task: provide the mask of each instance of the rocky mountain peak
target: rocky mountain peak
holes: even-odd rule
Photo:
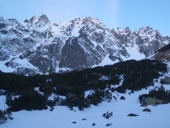
[[[6,26],[6,25],[5,21],[3,17],[0,17],[0,29],[7,27]]]
[[[131,33],[131,31],[129,27],[126,27],[125,30],[126,33]]]
[[[83,23],[96,25],[96,26],[104,28],[106,28],[106,27],[102,22],[101,23],[99,19],[88,16],[89,17],[85,17],[83,20]]]
[[[116,31],[112,30],[113,31],[120,35],[125,35],[125,36],[131,33],[131,31],[129,27],[127,27],[124,29],[119,27],[115,29],[115,30]]]
[[[36,21],[37,17],[36,19],[36,16],[34,16],[29,19],[27,19],[23,22],[28,23],[34,23],[32,22]]]
[[[99,20],[99,19],[88,16],[89,17],[81,18],[77,18],[73,20],[71,20],[72,23],[77,24],[90,25],[94,25],[98,26],[105,27]]]
[[[82,19],[80,18],[76,18],[72,20],[69,22],[76,23],[82,22]]]
[[[140,36],[141,38],[141,39],[153,41],[153,40],[160,39],[162,37],[159,32],[158,30],[154,30],[154,29],[148,26],[146,27],[144,27],[139,29],[134,32],[135,34]]]
[[[50,22],[48,18],[45,14],[42,15],[39,17],[34,16],[28,20],[27,18],[24,22],[30,25],[31,26],[42,27],[47,25],[51,23]]]
[[[87,17],[86,17],[82,20],[87,21],[96,22],[94,23],[101,22],[96,18],[94,18],[89,16]]]
[[[110,30],[96,18],[89,17],[81,18],[77,18],[73,20],[64,22],[60,22],[53,24],[51,23],[46,15],[43,15],[39,17],[35,17],[35,16],[28,20],[25,20],[25,23],[19,23],[16,19],[7,20],[3,18],[0,18],[0,69],[4,72],[9,72],[29,74],[29,75],[36,74],[60,72],[66,71],[77,70],[110,64],[117,62],[126,60],[131,59],[142,59],[151,55],[160,48],[164,46],[170,42],[170,37],[164,37],[160,35],[158,31],[153,29],[149,27],[145,27],[135,31],[136,32],[131,32],[129,27],[124,28],[119,28]]]
[[[48,15],[42,14],[44,15],[41,15],[38,19],[39,22],[43,22],[47,24],[51,23],[50,22],[47,16]]]

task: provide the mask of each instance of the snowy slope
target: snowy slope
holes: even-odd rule
[[[52,112],[50,110],[38,111],[31,111],[33,112],[26,111],[22,111],[13,113],[13,115],[14,119],[9,121],[1,126],[0,127],[3,128],[37,128],[37,127],[46,128],[48,127],[53,128],[59,127],[62,128],[87,128],[94,127],[101,128],[106,127],[106,124],[110,123],[112,124],[111,128],[137,128],[135,127],[141,128],[146,127],[150,128],[151,127],[158,128],[162,127],[166,128],[170,127],[169,119],[170,117],[170,109],[169,111],[170,104],[155,106],[148,106],[145,108],[149,108],[152,112],[142,112],[142,111],[145,107],[141,107],[138,100],[138,96],[141,94],[148,92],[148,90],[142,90],[131,95],[127,94],[121,94],[117,93],[116,95],[120,95],[116,97],[118,98],[118,100],[113,100],[110,102],[106,102],[102,103],[97,106],[92,106],[89,108],[82,111],[77,110],[75,107],[73,111],[72,112],[69,108],[61,106],[57,106]],[[102,115],[102,114],[108,112],[113,112],[113,116],[109,119],[105,119]],[[130,113],[134,113],[140,115],[136,117],[130,117],[126,116]],[[119,100],[120,96],[122,96],[122,95],[126,97],[126,100]],[[92,126],[92,122],[96,124],[96,126]],[[74,120],[77,124],[73,124]],[[88,120],[81,120],[85,118]]]
[[[168,72],[156,80],[154,80],[154,86],[149,86],[149,87],[133,93],[129,94],[130,91],[126,91],[126,93],[121,93],[115,92],[111,95],[117,97],[117,99],[113,99],[109,102],[105,101],[96,106],[91,106],[85,110],[79,111],[76,107],[71,110],[67,107],[63,106],[56,106],[52,112],[50,109],[41,111],[25,111],[13,112],[12,114],[14,118],[13,120],[9,120],[4,124],[0,126],[2,128],[38,128],[36,127],[45,128],[49,127],[52,128],[91,128],[95,127],[98,128],[102,128],[106,127],[106,124],[111,123],[110,128],[145,128],[143,127],[152,128],[169,128],[170,126],[169,120],[170,116],[170,104],[166,104],[154,106],[150,105],[144,107],[140,105],[139,101],[138,99],[139,95],[146,94],[152,89],[155,89],[161,86],[160,80],[166,76],[170,75]],[[109,119],[103,118],[102,114],[107,112],[111,112],[114,114]],[[1,103],[0,108],[6,108],[4,100],[5,100],[2,95],[0,98]],[[139,115],[135,117],[130,117],[126,116],[130,113],[133,113]],[[150,108],[151,112],[143,112],[142,110],[146,108]],[[170,85],[163,85],[166,90],[170,90]],[[124,96],[126,99],[121,101],[120,96]],[[93,122],[97,125],[92,126]],[[170,66],[168,63],[169,67],[170,72]],[[88,93],[93,93],[89,91]],[[122,79],[123,81],[123,76]]]

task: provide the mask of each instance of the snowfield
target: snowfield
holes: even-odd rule
[[[145,93],[148,93],[151,88],[152,90],[155,86],[150,86],[149,88],[141,90],[131,94],[127,90],[126,94],[122,94],[117,92],[112,94],[118,98],[116,99],[112,99],[111,103],[106,101],[96,106],[92,106],[82,111],[80,111],[76,108],[72,109],[71,111],[68,107],[62,106],[56,106],[53,111],[50,111],[50,109],[41,111],[25,111],[25,110],[17,112],[13,112],[12,114],[14,118],[13,120],[9,120],[4,124],[0,126],[0,128],[56,128],[88,128],[92,127],[101,128],[107,127],[106,125],[106,124],[111,123],[111,126],[107,126],[113,128],[166,128],[170,128],[170,121],[169,123],[170,115],[170,104],[167,104],[155,106],[151,106],[151,105],[144,107],[140,106],[139,99],[138,101],[138,96]],[[104,118],[102,115],[107,112],[111,112],[114,114],[108,119]],[[130,113],[133,113],[139,115],[135,117],[130,117],[126,116]],[[150,108],[151,112],[143,112],[142,110],[146,108]],[[123,96],[127,99],[121,101],[120,97]],[[168,86],[170,86],[170,85],[164,85],[165,89],[170,89]],[[0,97],[2,102],[3,99],[4,101],[4,97]],[[95,126],[92,126],[93,123],[95,123]],[[157,84],[156,86],[161,86]]]

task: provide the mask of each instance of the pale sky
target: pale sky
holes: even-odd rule
[[[120,27],[124,28],[128,26],[133,30],[143,27],[149,26],[160,31],[161,34],[165,36],[170,36],[170,0],[0,0],[0,16],[3,16],[5,18],[15,18],[19,20],[19,21],[23,21],[32,17],[33,16],[39,16],[45,13],[49,18],[51,22],[68,21],[79,17],[82,18],[89,16],[99,19],[103,24],[109,28],[115,28]]]

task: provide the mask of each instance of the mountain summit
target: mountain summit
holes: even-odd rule
[[[126,60],[133,59],[139,60],[149,56],[159,49],[166,45],[170,43],[170,37],[163,37],[158,31],[153,29],[149,27],[144,27],[137,30],[133,32],[128,27],[124,29],[120,28],[110,30],[97,19],[91,17],[87,17],[83,19],[78,18],[67,22],[51,23],[46,15],[43,15],[39,17],[35,17],[35,16],[28,20],[26,20],[22,23],[14,19],[6,19],[0,16],[0,70],[4,72],[12,72],[20,74],[29,74],[27,75],[50,73],[60,72],[73,70],[77,70],[110,64]]]

